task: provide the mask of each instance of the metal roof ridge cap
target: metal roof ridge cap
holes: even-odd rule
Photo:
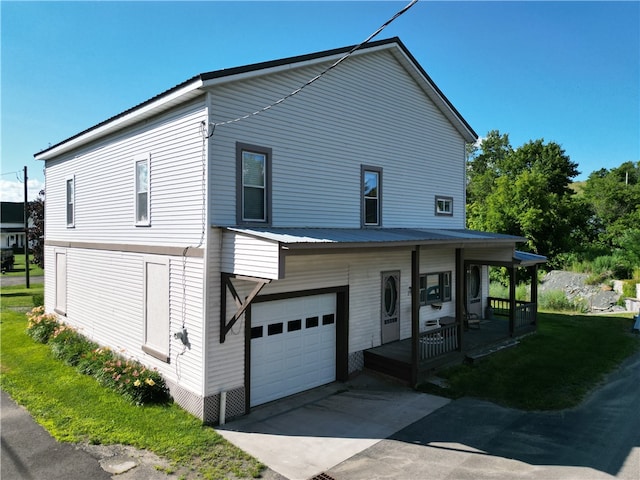
[[[202,88],[208,88],[227,83],[239,81],[296,69],[303,68],[323,63],[327,63],[340,58],[345,55],[348,51],[325,56],[321,56],[288,63],[280,63],[272,65],[267,65],[259,68],[243,69],[243,67],[234,67],[227,73],[223,70],[211,72],[200,75],[203,80]],[[390,43],[367,48],[363,47],[353,52],[352,56],[384,50],[388,50],[393,48],[395,44]],[[262,62],[268,64],[273,62]],[[212,76],[207,78],[210,73]],[[247,67],[253,67],[252,64]]]

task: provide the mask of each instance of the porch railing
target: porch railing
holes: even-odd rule
[[[515,330],[528,327],[535,323],[535,310],[536,305],[533,303],[521,303],[516,305],[515,314],[515,324],[514,326]]]
[[[419,343],[420,347],[420,360],[422,361],[431,359],[458,350],[458,339],[457,330],[458,324],[454,324],[443,326],[439,328],[420,333]]]
[[[515,319],[515,323],[514,327],[516,330],[527,327],[535,323],[536,304],[529,302],[516,300]],[[488,297],[488,304],[492,309],[494,315],[499,316],[509,317],[510,311],[510,301],[506,299],[494,297]]]

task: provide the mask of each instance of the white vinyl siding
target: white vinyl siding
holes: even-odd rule
[[[176,246],[197,245],[201,236],[203,224],[203,159],[207,153],[207,144],[202,140],[201,121],[207,119],[204,101],[185,105],[165,113],[160,117],[148,120],[144,125],[129,128],[113,136],[106,142],[72,152],[58,160],[46,161],[47,205],[45,228],[47,240],[125,244]],[[134,194],[135,184],[135,168],[133,164],[138,155],[151,156],[152,170],[149,188],[154,224],[149,228],[137,228],[135,224],[136,215]],[[65,206],[65,180],[73,173],[76,179],[75,204],[75,229],[66,229]]]
[[[128,358],[133,358],[152,368],[157,368],[165,378],[198,395],[202,395],[203,344],[202,319],[204,315],[203,269],[204,263],[202,258],[187,257],[183,278],[183,259],[179,256],[161,256],[71,248],[66,248],[67,279],[66,290],[67,298],[65,323],[77,328],[82,334],[103,345],[108,345]],[[144,352],[141,347],[146,342],[145,321],[145,260],[166,265],[168,269],[168,285],[169,327],[163,326],[164,332],[158,332],[157,340],[161,342],[168,341],[169,364]],[[54,309],[57,284],[54,277],[45,269],[46,283],[46,306],[48,311]],[[191,347],[185,349],[181,341],[173,337],[173,333],[181,331],[184,321]],[[45,258],[54,258],[57,249],[47,246]],[[176,371],[176,361],[178,354],[180,369]],[[47,259],[46,268],[50,266]]]
[[[224,129],[218,129],[212,139],[212,167],[216,173],[212,178],[212,220],[215,225],[232,225],[236,223],[235,142],[239,140],[256,145],[266,145],[273,149],[272,176],[272,226],[337,227],[361,227],[360,164],[378,165],[384,172],[383,226],[391,227],[464,228],[464,208],[457,208],[451,217],[436,217],[433,207],[434,195],[444,192],[454,198],[455,205],[464,205],[465,141],[445,116],[430,100],[391,53],[384,51],[351,58],[329,76],[309,86],[300,94],[262,114]],[[318,65],[225,84],[212,88],[212,121],[224,121],[257,109],[288,93],[317,73],[325,65]]]
[[[285,273],[280,271],[282,253],[279,243],[260,239],[234,232],[224,232],[221,256],[221,272],[271,279],[281,278]]]

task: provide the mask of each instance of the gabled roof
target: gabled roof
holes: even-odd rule
[[[292,68],[306,66],[338,59],[352,50],[354,45],[315,53],[204,73],[195,76],[152,98],[79,133],[40,152],[33,154],[37,160],[47,160],[115,131],[148,118],[203,94],[205,89],[219,84]],[[415,59],[398,37],[367,43],[352,54],[359,55],[372,51],[389,50],[422,88],[432,101],[436,104],[467,142],[476,142],[477,134],[455,108]]]

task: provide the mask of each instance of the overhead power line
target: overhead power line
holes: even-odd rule
[[[378,29],[340,58],[317,75],[309,80],[301,86],[283,97],[260,109],[242,116],[226,121],[209,124],[214,128],[208,136],[212,136],[216,127],[235,123],[252,117],[260,114],[282,103],[301,92],[305,88],[317,81],[330,71],[337,67],[341,63],[348,58],[355,52],[361,48],[382,32],[385,28],[402,15],[418,2],[418,0],[413,0],[381,25]]]

